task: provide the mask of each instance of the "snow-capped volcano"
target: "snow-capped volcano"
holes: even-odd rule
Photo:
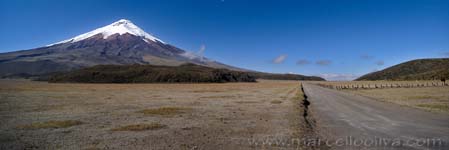
[[[164,43],[163,41],[147,33],[143,30],[134,24],[130,21],[125,19],[121,19],[121,20],[115,22],[111,24],[94,30],[77,36],[63,41],[48,45],[46,46],[50,46],[58,44],[70,42],[71,43],[77,42],[89,38],[98,34],[102,34],[103,38],[103,39],[107,39],[108,37],[112,35],[117,34],[121,35],[127,33],[140,37],[145,41],[150,40],[155,42],[159,42]]]
[[[225,68],[235,70],[243,70],[238,68],[226,65],[196,54],[191,52],[185,51],[169,44],[144,31],[130,21],[125,19],[121,19],[113,23],[69,39],[39,48],[27,50],[0,54],[0,76],[9,76],[18,74],[33,75],[45,74],[52,72],[65,71],[80,68],[103,64],[116,64],[120,65],[133,64],[145,64],[173,66],[189,63],[217,68]]]

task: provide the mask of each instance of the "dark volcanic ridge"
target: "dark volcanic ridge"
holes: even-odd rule
[[[53,75],[48,78],[48,82],[65,82],[88,83],[213,83],[236,82],[256,82],[256,78],[250,75],[246,72],[227,70],[229,69],[219,69],[196,65],[194,64],[185,64],[178,66],[165,66],[143,65],[136,64],[132,65],[100,65]]]
[[[40,80],[46,80],[50,82],[65,83],[214,83],[237,82],[256,82],[256,79],[266,79],[289,80],[320,80],[320,78],[314,77],[308,77],[299,75],[285,74],[274,74],[250,72],[237,71],[226,69],[222,69],[207,67],[189,63],[178,66],[166,66],[144,65],[137,64],[131,65],[99,65],[95,66],[71,71],[62,73],[57,73],[49,75],[46,79],[42,78]]]

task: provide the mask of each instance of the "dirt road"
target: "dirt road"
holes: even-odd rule
[[[385,103],[376,101],[372,99],[339,91],[324,88],[311,84],[304,84],[304,90],[311,104],[310,106],[313,116],[316,120],[319,133],[323,140],[329,140],[328,144],[334,149],[449,149],[449,116],[446,114],[433,113],[406,107],[402,107],[396,104]]]

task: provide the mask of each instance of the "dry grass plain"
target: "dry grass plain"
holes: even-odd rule
[[[381,101],[388,102],[410,107],[417,108],[423,110],[435,112],[449,113],[449,86],[443,86],[443,83],[439,81],[347,81],[343,82],[312,82],[318,84],[337,86],[367,85],[371,85],[370,88],[362,89],[346,89],[342,90],[345,91],[379,100]],[[384,88],[374,88],[375,84],[379,87],[384,84]],[[414,85],[414,87],[405,88],[403,87],[407,85]],[[386,85],[393,85],[393,88],[387,87],[386,89]],[[432,86],[432,82],[433,83],[438,86]],[[398,85],[402,85],[402,87],[395,87]],[[421,87],[417,87],[418,84]]]
[[[299,86],[299,82],[289,81],[260,81],[256,83],[198,84],[54,84],[22,80],[0,80],[0,149],[252,149],[257,148],[276,149],[285,148],[275,144],[261,145],[250,144],[248,140],[262,140],[268,137],[286,139],[298,138],[307,134],[302,115],[301,99],[302,95]]]
[[[352,90],[348,90],[349,92],[365,96],[374,98],[382,101],[394,103],[401,105],[420,109],[428,111],[437,112],[449,113],[449,87],[433,87],[411,88],[397,88],[375,89]]]

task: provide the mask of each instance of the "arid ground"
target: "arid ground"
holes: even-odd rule
[[[307,136],[310,131],[304,123],[302,101],[302,95],[299,82],[289,81],[261,81],[255,83],[197,84],[53,84],[23,80],[0,80],[0,149],[241,149],[266,148],[270,149],[291,148],[298,148],[293,145],[279,145],[279,143],[261,143],[267,140],[280,139],[285,140]]]

